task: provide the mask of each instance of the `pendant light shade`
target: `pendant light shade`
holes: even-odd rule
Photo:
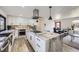
[[[35,8],[33,11],[33,19],[38,19],[39,17],[39,10]]]
[[[48,19],[48,20],[52,20],[51,11],[52,6],[49,6],[49,11],[50,15]]]
[[[51,15],[48,19],[48,20],[52,20],[52,19]]]

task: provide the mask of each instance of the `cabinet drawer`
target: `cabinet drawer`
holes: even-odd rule
[[[41,51],[41,47],[37,42],[36,47],[36,52],[40,52]]]
[[[41,42],[41,39],[37,38],[36,39],[36,40]]]
[[[37,37],[35,38],[37,39],[35,39],[37,43],[41,43],[42,44],[44,42],[41,38]]]
[[[45,51],[45,46],[46,48],[45,43],[46,42],[38,41],[36,43],[36,50],[37,52],[41,52]]]
[[[37,42],[36,47],[36,51],[38,52],[42,52],[47,51],[45,49],[45,45],[39,44]]]

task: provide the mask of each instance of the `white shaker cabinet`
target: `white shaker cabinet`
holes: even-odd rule
[[[34,33],[26,32],[26,35],[29,42],[33,48],[35,50],[36,50],[35,43],[35,38],[33,34]]]
[[[29,42],[33,48],[36,52],[57,52],[55,51],[60,52],[62,51],[62,46],[63,42],[62,44],[62,39],[59,34],[52,33],[54,34],[52,36],[48,34],[50,36],[46,36],[45,34],[45,37],[43,33],[43,35],[39,34],[41,35],[37,34],[36,34],[32,32],[27,32],[27,38]]]
[[[48,47],[50,47],[48,45],[49,41],[47,40],[43,40],[46,38],[43,38],[43,39],[37,36],[35,36],[36,49],[37,52],[44,52],[48,51]]]
[[[43,39],[30,32],[27,32],[26,36],[27,34],[27,38],[29,42],[33,48],[36,52],[45,52],[49,50],[49,40],[43,40],[46,38],[43,38]]]
[[[32,46],[35,51],[36,46],[35,48],[35,39],[34,35],[30,34],[30,39],[29,39]]]

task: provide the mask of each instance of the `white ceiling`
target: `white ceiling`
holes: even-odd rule
[[[47,6],[27,6],[21,7],[23,6],[0,6],[0,10],[1,9],[5,11],[7,15],[18,16],[28,17],[32,17],[33,15],[33,9],[35,8],[39,9],[39,15],[42,17],[44,17],[48,18],[49,16],[49,7]],[[79,8],[78,6],[53,6],[52,9],[52,17],[54,17],[55,19],[56,15],[61,15],[62,19],[64,17],[66,17],[72,13],[72,11],[76,10],[75,9]]]

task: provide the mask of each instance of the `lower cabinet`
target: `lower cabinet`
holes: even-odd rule
[[[27,38],[29,42],[33,48],[36,52],[61,52],[63,48],[62,49],[63,45],[62,46],[63,43],[62,38],[60,38],[60,36],[50,39],[42,36],[38,36],[30,32],[27,33]]]
[[[46,51],[45,48],[45,44],[46,46],[45,42],[47,41],[40,39],[42,38],[40,38],[36,36],[35,37],[35,41],[36,45],[34,46],[36,46],[36,50],[37,52],[41,52]]]
[[[27,34],[27,38],[29,42],[33,48],[36,52],[44,52],[48,51],[49,44],[48,43],[50,42],[44,39],[46,38],[42,39],[39,37],[31,33],[27,33],[26,36]]]

